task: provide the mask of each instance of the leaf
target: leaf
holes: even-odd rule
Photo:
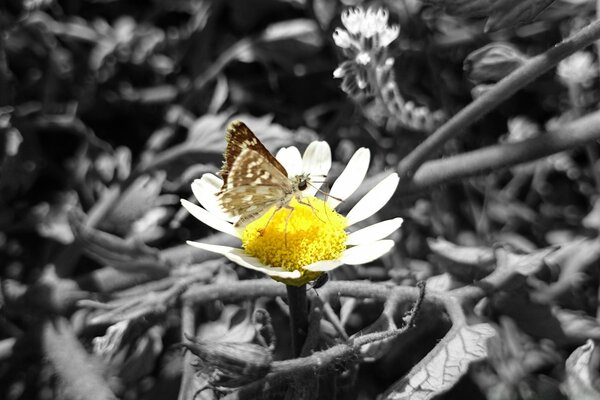
[[[498,248],[496,253],[497,257],[497,268],[502,268],[523,276],[533,275],[539,271],[546,265],[545,260],[551,254],[558,250],[558,247],[547,247],[528,254],[518,254],[503,248]]]
[[[256,337],[256,329],[252,321],[251,314],[247,309],[234,305],[225,305],[218,320],[206,322],[199,327],[196,338],[203,341],[234,342],[245,343],[250,342]]]
[[[92,228],[85,226],[84,221],[84,213],[73,210],[69,215],[69,223],[76,239],[81,247],[88,256],[105,265],[128,272],[137,271],[153,271],[162,274],[166,272],[167,268],[166,262],[161,259],[160,252],[156,249],[148,246],[138,240],[125,240],[117,236]]]
[[[387,390],[381,399],[398,400],[402,399],[419,400],[427,400],[447,391],[453,387],[468,370],[470,364],[483,359],[487,357],[487,348],[486,343],[488,339],[496,335],[496,330],[489,324],[483,323],[470,326],[463,326],[457,329],[442,341],[418,364],[412,369],[410,373]]]
[[[495,257],[492,249],[487,247],[465,246],[460,246],[450,242],[441,238],[435,239],[428,239],[428,245],[433,252],[446,260],[456,263],[476,266],[491,265],[494,261]]]
[[[137,178],[121,195],[117,203],[108,215],[100,224],[101,228],[125,235],[129,232],[132,224],[143,216],[147,212],[156,205],[158,197],[162,189],[162,186],[166,178],[165,171],[160,171],[152,175],[143,175]]]
[[[512,0],[508,1],[499,1],[500,7],[497,7],[488,19],[485,26],[484,31],[489,32],[505,28],[515,28],[531,22],[543,11],[551,5],[556,0]]]
[[[519,328],[529,335],[535,338],[547,338],[559,344],[563,344],[567,342],[567,338],[559,320],[552,312],[550,305],[537,302],[531,298],[523,285],[517,290],[513,290],[509,292],[501,292],[494,296],[493,301],[494,308],[499,314],[508,316],[513,319]]]
[[[597,319],[589,316],[581,312],[553,307],[552,312],[561,324],[563,330],[568,338],[574,341],[581,343],[587,339],[600,340],[600,324]]]
[[[489,15],[489,11],[493,4],[493,0],[452,0],[448,1],[444,0],[422,0],[424,3],[433,5],[439,7],[443,7],[444,11],[449,15],[453,15],[466,17],[471,16],[478,16]]]
[[[450,274],[464,282],[471,282],[476,279],[479,279],[491,272],[495,259],[493,249],[488,247],[464,246],[460,246],[440,238],[427,240],[430,248],[443,266]]]
[[[592,210],[582,219],[582,224],[585,228],[598,230],[600,227],[600,199],[596,199],[593,206]]]
[[[585,344],[579,347],[570,355],[566,362],[566,379],[564,388],[570,400],[594,400],[600,398],[600,388],[594,386],[594,381],[598,382],[598,365],[594,365],[593,360],[599,358],[593,354],[598,350],[594,341],[590,340]]]

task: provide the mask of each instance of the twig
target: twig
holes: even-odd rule
[[[544,53],[530,59],[525,64],[497,83],[486,93],[472,102],[449,120],[403,159],[398,166],[398,172],[402,180],[416,173],[423,162],[427,159],[447,141],[457,135],[466,133],[466,128],[481,118],[526,85],[553,67],[563,59],[583,48],[593,43],[600,38],[600,19],[593,22],[569,38]]]
[[[513,166],[525,162],[534,160],[600,139],[600,110],[564,125],[556,130],[531,139],[520,142],[496,145],[451,157],[427,162],[415,174],[410,182],[399,185],[399,190],[402,195],[412,194],[434,185],[438,185],[449,181],[481,174],[490,171]]]

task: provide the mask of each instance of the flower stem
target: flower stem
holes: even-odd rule
[[[308,312],[306,290],[306,284],[298,287],[289,285],[286,285],[288,302],[290,314],[290,327],[292,342],[292,348],[294,356],[298,357],[301,353],[301,351],[307,336],[308,324]]]
[[[565,124],[557,129],[534,138],[515,143],[508,143],[490,146],[454,156],[426,162],[406,184],[399,186],[399,192],[403,197],[433,186],[499,169],[506,168],[522,163],[540,158],[598,140],[600,140],[600,111],[596,111],[571,122]]]
[[[486,93],[472,102],[449,120],[404,158],[398,165],[398,172],[401,178],[407,180],[416,173],[420,166],[436,152],[440,150],[445,142],[459,135],[468,132],[466,128],[470,126],[511,96],[564,59],[577,51],[593,43],[600,38],[600,21],[594,21],[577,33],[543,53],[530,59],[525,64],[497,83]]]

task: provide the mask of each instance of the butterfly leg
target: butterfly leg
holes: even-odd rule
[[[286,219],[284,227],[284,243],[287,248],[287,226],[290,219],[295,208],[289,205],[284,206],[284,207],[290,210],[290,211]]]
[[[298,203],[306,206],[310,207],[315,217],[321,221],[321,222],[325,223],[325,221],[319,217],[319,216],[316,211],[315,207],[311,204],[307,202],[301,201],[303,200],[298,200]]]
[[[273,212],[269,218],[267,222],[264,227],[260,230],[260,236],[262,236],[275,215],[282,207],[280,207],[273,211]]]

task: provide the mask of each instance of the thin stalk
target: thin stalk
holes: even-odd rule
[[[290,329],[292,341],[292,348],[294,356],[296,357],[300,356],[303,346],[307,336],[308,328],[308,307],[306,291],[306,284],[298,287],[289,285],[286,285],[287,291],[287,296],[290,314]]]
[[[596,20],[575,34],[548,50],[544,53],[530,59],[522,66],[497,83],[486,93],[472,102],[449,120],[404,158],[398,165],[398,173],[402,179],[410,178],[427,159],[435,152],[441,149],[442,145],[450,139],[467,132],[467,128],[491,111],[508,98],[567,57],[579,50],[597,41],[600,37],[600,20]]]
[[[574,82],[570,82],[568,85],[568,91],[569,95],[570,107],[575,117],[576,118],[580,118],[584,113],[581,97],[583,96],[581,84]],[[590,165],[591,173],[595,183],[596,194],[600,193],[600,175],[596,167],[596,163],[598,159],[598,156],[594,147],[594,143],[589,143],[585,148],[587,158]]]
[[[455,156],[427,162],[417,172],[409,182],[399,186],[399,192],[402,196],[421,191],[429,187],[472,176],[480,175],[484,173],[510,167],[583,145],[600,139],[600,111],[596,111],[571,122],[567,123],[555,130],[531,139],[520,142],[495,145]]]

